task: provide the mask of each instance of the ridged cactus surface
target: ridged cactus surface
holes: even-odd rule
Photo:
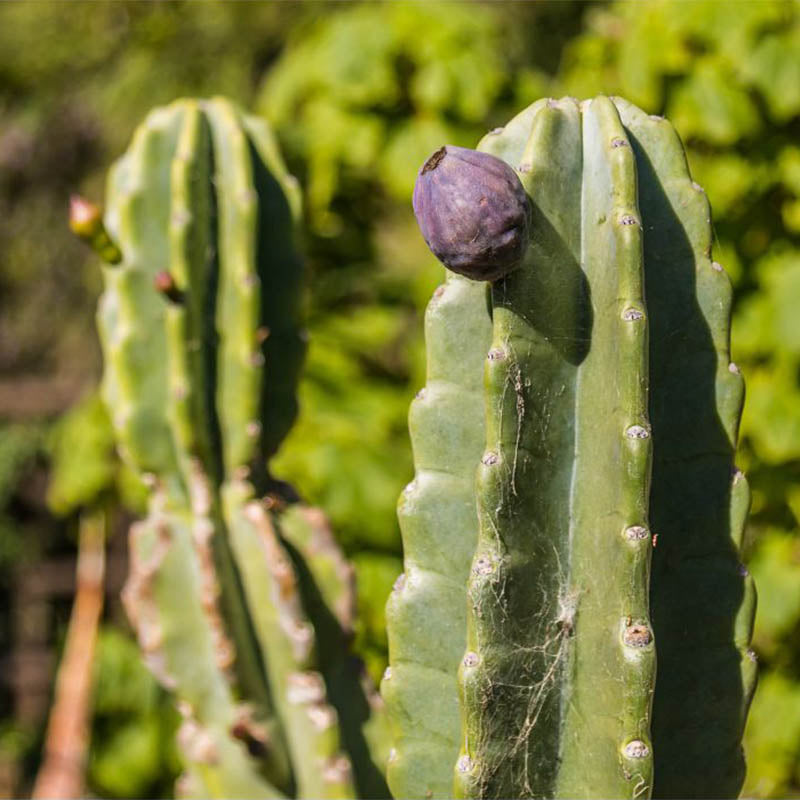
[[[387,778],[394,797],[448,797],[452,791],[452,766],[459,752],[460,718],[456,670],[464,654],[466,615],[464,591],[477,538],[477,518],[474,489],[474,466],[484,447],[481,365],[490,340],[491,328],[486,285],[449,273],[446,283],[437,289],[426,313],[427,383],[411,404],[410,425],[416,471],[414,479],[405,489],[397,506],[404,543],[405,571],[395,584],[386,608],[391,659],[380,688],[390,713],[394,736],[394,749],[387,768]]]
[[[126,606],[151,669],[174,694],[183,719],[178,739],[188,770],[178,789],[186,795],[212,797],[386,797],[382,771],[386,756],[382,703],[348,650],[353,630],[354,574],[339,551],[320,512],[300,505],[290,490],[270,477],[267,463],[291,425],[296,412],[295,387],[305,347],[299,321],[300,264],[293,240],[299,199],[294,181],[285,171],[268,128],[224,100],[180,101],[152,112],[135,134],[129,150],[109,173],[105,226],[121,257],[104,268],[105,290],[97,313],[105,359],[103,386],[122,454],[151,487],[150,514],[131,531],[132,571],[125,592]]]
[[[382,684],[396,741],[387,776],[394,794],[414,797],[640,797],[733,797],[744,777],[740,738],[756,672],[749,648],[755,592],[738,555],[748,501],[746,481],[732,466],[744,385],[728,354],[731,284],[711,257],[710,211],[703,191],[691,181],[680,141],[667,121],[643,113],[623,100],[600,97],[589,102],[541,100],[483,139],[479,148],[513,167],[530,200],[529,246],[517,267],[489,285],[451,276],[428,307],[429,380],[410,417],[417,475],[399,503],[407,566],[388,605],[391,667]],[[461,324],[475,318],[474,334],[448,337],[445,363],[459,376],[446,378],[460,393],[431,391],[444,334],[434,326],[438,302],[463,281],[474,299],[491,290],[477,318],[463,306]],[[472,199],[447,193],[462,190],[447,170],[435,171],[449,156],[441,150],[421,170],[428,194],[457,210],[461,230]],[[497,228],[484,216],[505,205],[470,188],[476,203],[471,251],[490,252],[478,239]],[[431,725],[431,704],[453,708],[456,683],[460,686],[461,724],[439,724],[424,746],[416,738]],[[464,475],[452,490],[419,502],[430,470],[441,481]],[[430,675],[417,706],[407,701],[409,675]],[[452,251],[451,242],[429,242],[434,250]],[[423,232],[444,230],[425,218]]]
[[[747,479],[733,464],[745,384],[730,356],[731,284],[721,265],[712,260],[712,229],[709,203],[701,187],[691,180],[680,140],[667,120],[648,116],[628,102],[614,98],[637,159],[640,209],[644,220],[644,259],[650,327],[651,417],[654,454],[650,515],[652,530],[659,535],[652,557],[651,612],[656,636],[658,667],[652,726],[656,797],[736,797],[741,789],[745,768],[741,740],[758,669],[750,648],[756,600],[754,582],[741,561],[742,540],[750,499]]]

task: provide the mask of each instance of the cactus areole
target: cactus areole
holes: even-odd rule
[[[513,169],[502,160],[486,153],[448,145],[434,152],[423,165],[418,175],[413,196],[414,211],[425,241],[440,261],[451,270],[474,280],[493,281],[506,276],[520,264],[528,242],[530,207],[526,192]]]

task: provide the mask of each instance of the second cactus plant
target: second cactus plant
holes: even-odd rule
[[[296,416],[295,387],[305,345],[299,315],[301,267],[293,239],[300,199],[293,179],[286,172],[268,127],[223,99],[180,101],[151,113],[109,175],[104,226],[93,206],[76,200],[72,226],[107,259],[98,319],[105,360],[103,388],[122,455],[150,487],[149,515],[130,531],[131,571],[123,597],[148,665],[164,685],[172,691],[183,720],[177,737],[187,770],[178,787],[181,794],[202,797],[384,797],[385,728],[381,700],[349,650],[355,605],[352,570],[335,544],[322,512],[301,505],[291,489],[271,478],[267,464]]]

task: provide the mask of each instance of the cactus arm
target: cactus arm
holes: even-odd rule
[[[411,798],[450,797],[452,792],[452,765],[458,753],[460,734],[456,672],[464,651],[466,616],[464,588],[477,536],[473,469],[482,451],[484,441],[481,392],[481,368],[489,343],[491,327],[485,286],[449,273],[446,282],[435,291],[425,316],[428,369],[426,386],[413,401],[409,417],[416,475],[400,497],[398,511],[404,546],[405,569],[387,604],[390,663],[381,687],[394,737],[394,747],[387,768],[387,780],[394,796]]]
[[[202,606],[221,640],[227,627],[235,646],[226,641],[232,655],[232,668],[225,673],[254,704],[254,718],[270,734],[270,748],[265,751],[264,770],[279,787],[289,787],[290,774],[281,733],[270,719],[270,697],[220,518],[215,481],[219,457],[213,454],[214,419],[209,396],[196,387],[210,386],[208,350],[213,341],[205,329],[205,308],[214,301],[205,294],[185,291],[191,278],[214,267],[209,264],[210,174],[203,171],[208,155],[208,131],[194,102],[183,101],[151,114],[137,132],[128,154],[120,161],[109,182],[109,226],[120,238],[125,259],[119,266],[105,268],[106,288],[99,313],[106,363],[104,382],[118,437],[130,462],[143,473],[152,470],[153,482],[168,494],[170,508],[192,510],[197,556],[205,566],[211,601]],[[176,272],[182,299],[168,302],[152,287],[156,272],[168,266]]]
[[[355,796],[349,759],[341,752],[336,712],[329,704],[323,679],[317,670],[315,632],[305,615],[295,569],[277,534],[268,512],[261,503],[253,499],[251,486],[243,481],[225,485],[223,498],[231,543],[238,564],[270,682],[276,710],[283,722],[299,796],[325,798]]]
[[[171,163],[171,206],[169,220],[170,273],[181,300],[165,302],[169,388],[167,409],[197,529],[206,532],[195,538],[198,547],[206,548],[222,614],[233,640],[237,643],[233,672],[242,692],[256,704],[259,724],[268,731],[272,743],[265,768],[282,787],[290,784],[289,762],[283,735],[271,711],[272,702],[243,599],[221,513],[217,488],[222,467],[218,439],[219,435],[213,403],[215,336],[207,313],[214,305],[213,287],[216,283],[213,198],[209,168],[211,140],[208,124],[197,102],[183,101],[184,117],[176,154]],[[221,618],[218,623],[220,630],[224,627]]]
[[[175,452],[166,413],[167,390],[166,363],[153,355],[165,351],[164,303],[151,286],[158,268],[163,269],[170,209],[169,203],[170,173],[161,166],[170,162],[176,149],[183,113],[181,106],[175,105],[151,113],[137,132],[127,154],[110,173],[107,190],[109,211],[106,215],[106,228],[122,248],[123,262],[117,266],[104,266],[105,291],[98,310],[98,323],[107,363],[110,367],[104,374],[103,391],[124,457],[139,473],[167,475],[167,490],[174,497],[186,497],[186,490],[179,478]]]
[[[745,775],[740,743],[747,711],[755,685],[756,667],[749,645],[755,607],[755,591],[752,579],[740,563],[740,551],[749,498],[746,478],[732,467],[744,390],[742,376],[730,361],[729,342],[732,289],[723,269],[711,260],[710,210],[704,192],[691,180],[680,141],[668,121],[650,117],[623,100],[615,99],[639,160],[640,206],[648,221],[643,238],[651,333],[652,417],[654,453],[651,523],[659,538],[653,557],[651,597],[659,663],[653,713],[656,797],[737,797]]]
[[[235,705],[224,671],[226,661],[217,630],[212,628],[203,609],[204,579],[193,542],[192,519],[186,514],[165,512],[156,501],[150,516],[132,528],[130,541],[132,569],[122,597],[136,630],[148,665],[164,685],[173,689],[184,719],[179,740],[192,772],[204,785],[207,796],[281,798],[282,794],[259,774],[257,761],[248,754],[244,743],[231,738],[230,732],[236,723],[247,717],[247,708]]]
[[[124,456],[151,486],[151,515],[132,533],[133,568],[126,592],[127,606],[153,671],[174,692],[184,718],[178,742],[189,763],[182,791],[201,796],[327,797],[386,796],[380,763],[385,754],[385,721],[381,701],[348,655],[354,612],[352,574],[327,529],[311,511],[286,516],[285,538],[276,523],[284,503],[277,495],[256,499],[273,485],[266,465],[296,416],[295,390],[305,344],[299,323],[300,265],[292,240],[299,211],[298,187],[283,166],[271,133],[263,122],[246,117],[224,99],[180,101],[150,114],[110,176],[106,238],[98,239],[99,209],[75,197],[71,207],[73,229],[119,266],[105,269],[106,290],[98,313],[106,362],[105,393]],[[321,657],[315,646],[315,634],[331,652]],[[119,237],[119,253],[108,247]]]
[[[323,513],[319,510],[294,503],[277,515],[276,526],[282,541],[294,564],[304,608],[313,623],[316,636],[319,668],[325,680],[329,698],[338,715],[343,743],[351,759],[355,784],[359,798],[389,797],[383,773],[388,753],[388,732],[384,705],[360,660],[352,655],[351,646],[355,612],[355,578],[353,570],[336,543]]]

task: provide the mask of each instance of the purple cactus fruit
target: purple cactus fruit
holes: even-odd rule
[[[422,167],[416,181],[413,197],[414,212],[424,238],[432,252],[451,270],[474,280],[491,281],[504,277],[519,265],[528,243],[530,208],[528,197],[515,171],[500,159],[486,153],[448,145],[441,148],[431,155]]]

